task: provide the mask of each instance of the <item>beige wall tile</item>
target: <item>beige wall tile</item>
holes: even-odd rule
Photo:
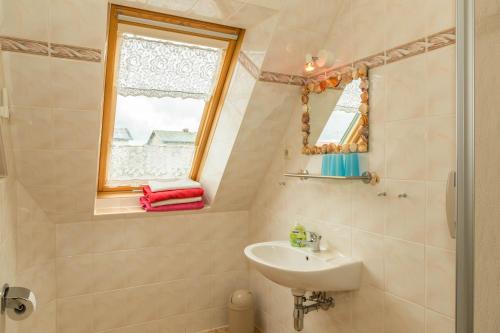
[[[99,113],[95,111],[81,112],[73,112],[69,110],[64,110],[58,109],[53,111],[54,147],[57,149],[82,149],[95,150],[99,142],[98,141],[100,128],[99,123]]]
[[[446,186],[445,182],[428,182],[426,186],[427,190],[426,217],[426,244],[432,246],[451,250],[455,250],[455,240],[451,238],[446,218],[445,204]]]
[[[360,290],[353,293],[353,299],[352,303],[353,309],[352,327],[355,332],[367,332],[380,333],[384,332],[384,294],[382,290],[369,286],[363,286]]]
[[[426,167],[426,147],[425,143],[426,135],[426,124],[424,119],[415,119],[413,120],[391,122],[386,125],[385,146],[386,157],[387,177],[395,179],[418,180],[424,180]]]
[[[385,15],[386,9],[383,2],[364,0],[356,0],[351,3],[351,7],[357,12],[371,13],[368,15],[353,15],[353,41],[360,41],[353,44],[355,50],[354,55],[354,59],[361,59],[374,54],[378,53],[382,50],[381,46],[385,44],[385,37],[387,20],[382,19]]]
[[[13,149],[53,149],[53,145],[54,141],[52,129],[53,122],[51,109],[42,108],[13,108],[11,111],[10,120],[11,130],[13,141]]]
[[[456,46],[450,46],[444,48],[438,49],[428,53],[425,55],[426,59],[427,82],[426,82],[428,97],[428,111],[429,115],[442,115],[447,114],[454,115],[456,111],[455,108],[456,101],[455,90],[455,68]],[[449,1],[447,0],[441,0],[436,2]]]
[[[94,276],[94,285],[93,289],[96,291],[105,291],[125,288],[129,286],[128,282],[130,278],[130,266],[128,263],[128,251],[120,251],[111,253],[95,254],[93,257],[92,272],[87,275]],[[92,279],[87,278],[88,280]]]
[[[62,59],[54,58],[50,58],[50,73],[53,105],[55,108],[79,110],[100,110],[102,101],[103,91],[103,65],[100,63],[95,63]]]
[[[50,8],[49,3],[50,0],[18,0],[14,1],[5,1],[2,6],[3,13],[8,13],[8,15],[4,15],[0,25],[0,31],[2,31],[2,35],[12,36],[29,39],[46,41],[49,35],[48,33],[49,11]]]
[[[57,302],[57,331],[60,332],[85,333],[93,332],[93,316],[92,318],[94,303],[91,295],[83,295],[85,296],[80,296],[65,298],[59,298]]]
[[[410,301],[423,305],[425,305],[425,250],[423,245],[390,239],[385,239],[385,274],[386,291]]]
[[[427,307],[449,317],[454,317],[455,309],[455,254],[456,253],[430,247],[426,247],[426,301]]]
[[[107,2],[98,0],[88,0],[84,2],[76,0],[50,0],[50,7],[51,11],[50,20],[50,37],[52,42],[56,43],[103,49],[106,37],[107,7]]]
[[[426,169],[428,180],[446,181],[449,172],[456,169],[456,151],[453,147],[456,141],[456,117],[452,115],[451,116],[435,117],[431,117],[427,119],[427,140],[426,144],[427,148]]]
[[[354,229],[352,237],[352,248],[353,246],[352,254],[354,257],[359,258],[363,261],[363,273],[362,277],[364,284],[368,284],[383,290],[385,288],[384,273],[384,240],[383,236]]]
[[[92,255],[81,255],[79,256],[61,258],[57,258],[56,263],[57,297],[63,297],[85,294],[93,292],[95,285],[93,266],[93,259]]]
[[[15,53],[2,53],[3,59],[5,66],[5,74],[6,86],[9,92],[10,102],[12,106],[29,107],[37,107],[48,108],[52,106],[52,94],[50,70],[50,59],[47,57]]]
[[[451,333],[455,332],[455,324],[454,320],[432,311],[426,311],[426,333]]]
[[[425,219],[426,197],[426,187],[424,182],[387,180],[386,184],[388,199],[387,211],[385,225],[385,233],[390,236],[414,242],[425,243]],[[407,198],[400,198],[399,194],[406,194]]]
[[[58,224],[56,227],[56,253],[58,257],[71,256],[81,254],[87,254],[92,253],[93,248],[92,229],[92,222],[84,222],[81,223]]]
[[[427,23],[426,20],[427,0],[419,2],[418,4],[411,0],[385,0],[387,18],[390,18],[390,24],[386,24],[386,48],[391,48],[420,38],[426,34]],[[408,15],[408,13],[413,13],[412,15]]]
[[[109,329],[126,326],[128,321],[127,315],[129,314],[128,294],[127,290],[120,290],[116,291],[113,291],[102,293],[93,294],[92,320],[95,331],[99,331]],[[113,309],[113,311],[109,311],[109,309]]]
[[[364,183],[354,183],[353,186],[352,219],[352,223],[353,227],[380,234],[384,234],[384,226],[386,215],[387,202],[390,200],[387,196],[379,196],[378,194],[386,191],[386,181],[382,179],[380,183],[376,186],[367,188]]]
[[[422,307],[413,303],[408,302],[393,296],[386,294],[385,297],[385,328],[384,332],[391,333],[399,333],[403,332],[414,333],[423,333],[425,330],[425,309]]]
[[[426,113],[427,102],[427,91],[426,86],[421,83],[426,81],[426,64],[422,56],[416,56],[387,65],[384,69],[386,80],[386,88],[387,108],[384,114],[386,121],[391,121],[411,119],[423,117]]]

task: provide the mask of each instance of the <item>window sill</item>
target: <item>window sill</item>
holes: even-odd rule
[[[169,216],[193,214],[205,213],[210,210],[210,206],[206,206],[202,209],[161,212],[147,212],[140,206],[138,202],[141,195],[140,193],[111,193],[103,195],[98,195],[95,201],[94,217],[100,217],[104,218],[109,217],[142,217],[149,216],[153,217],[158,216]]]

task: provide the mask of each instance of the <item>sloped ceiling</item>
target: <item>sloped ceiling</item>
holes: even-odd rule
[[[211,204],[214,210],[248,209],[273,156],[284,153],[279,146],[294,108],[298,107],[299,86],[259,81],[256,72],[267,71],[301,75],[305,53],[315,54],[324,44],[330,33],[331,24],[336,12],[336,0],[245,0],[139,0],[113,2],[246,28],[242,51],[251,62],[251,66],[238,65],[233,77],[202,178],[214,200]],[[51,217],[57,222],[72,220],[86,220],[92,218],[95,189],[102,96],[103,63],[89,63],[4,52],[7,82],[13,105],[13,134],[18,143],[15,147],[17,172],[20,181]],[[72,20],[76,22],[95,20],[92,30],[79,29],[77,33],[94,35],[81,37],[82,45],[64,40],[58,40],[47,32],[45,40],[54,43],[66,42],[74,45],[104,49],[106,29],[106,1],[93,1],[78,2],[75,12],[51,8],[46,23],[51,28],[53,21]],[[43,40],[44,34],[16,36],[16,32],[25,31],[5,24],[0,27],[0,34]],[[85,126],[85,131],[67,132],[76,125]],[[70,113],[62,115],[61,109],[76,109]],[[66,147],[56,140],[69,139]],[[22,4],[16,3],[14,10],[20,11]]]

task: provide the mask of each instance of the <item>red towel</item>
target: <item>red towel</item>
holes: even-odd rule
[[[144,197],[140,197],[140,202],[143,208],[148,212],[165,212],[169,211],[190,210],[195,210],[204,208],[204,204],[203,200],[197,202],[177,204],[169,205],[165,205],[157,207],[152,207],[150,202]]]
[[[185,198],[198,197],[202,196],[204,192],[203,188],[194,188],[188,189],[172,190],[157,192],[152,192],[150,187],[151,186],[147,185],[143,187],[143,192],[146,199],[151,203],[159,201],[167,200],[172,199],[181,199]]]

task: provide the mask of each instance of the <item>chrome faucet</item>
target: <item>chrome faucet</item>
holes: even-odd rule
[[[320,250],[320,244],[322,236],[317,233],[313,232],[307,232],[309,235],[309,240],[304,241],[304,245],[311,248],[311,251],[315,252],[319,252]]]

